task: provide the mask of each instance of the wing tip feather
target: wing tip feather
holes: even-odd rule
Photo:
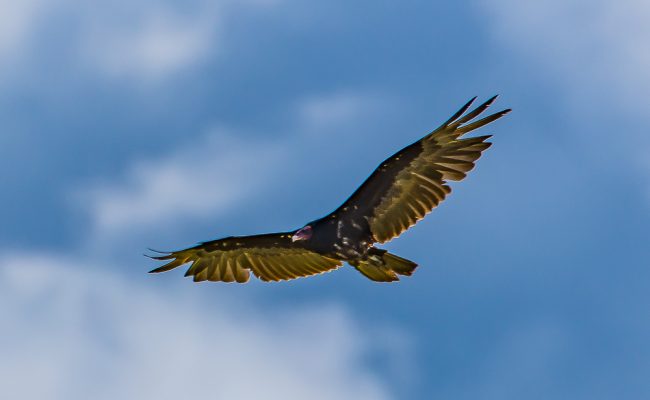
[[[471,106],[478,97],[479,96],[474,96],[446,121],[443,123],[439,129],[450,125],[463,116],[463,115]]]
[[[160,267],[148,271],[149,274],[155,274],[159,273],[166,272],[177,267],[178,265],[172,266],[174,267],[169,267],[169,264],[171,264],[171,262]]]

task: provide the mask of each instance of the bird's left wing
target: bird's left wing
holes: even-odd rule
[[[340,267],[342,262],[309,250],[303,247],[301,241],[294,242],[290,239],[295,232],[280,233],[226,238],[203,243],[187,249],[166,253],[160,256],[150,257],[157,260],[170,262],[151,271],[151,273],[165,272],[187,263],[192,263],[184,276],[193,276],[194,282],[205,281],[216,281],[244,283],[249,280],[250,271],[263,281],[273,281],[288,280],[323,273]]]
[[[347,214],[357,225],[367,224],[375,241],[383,243],[397,236],[421,219],[444,200],[451,190],[447,184],[448,180],[458,181],[464,179],[484,150],[491,145],[486,141],[490,136],[463,138],[464,134],[479,128],[501,117],[511,110],[504,110],[475,121],[472,121],[488,108],[496,98],[495,96],[473,110],[467,112],[475,98],[471,100],[447,121],[433,132],[385,160],[340,208],[332,214],[339,215]]]

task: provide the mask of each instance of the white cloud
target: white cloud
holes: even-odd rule
[[[362,119],[371,113],[384,106],[384,102],[385,96],[355,91],[341,91],[332,93],[315,95],[301,99],[297,107],[298,114],[306,126],[322,129],[331,128],[332,125],[342,124],[358,119]]]
[[[645,102],[641,101],[650,90],[650,54],[647,50],[647,43],[650,39],[650,3],[644,0],[624,0],[616,2],[601,0],[587,2],[579,0],[562,1],[558,0],[527,2],[511,0],[499,0],[480,3],[488,15],[486,19],[498,39],[526,57],[539,75],[547,75],[558,81],[568,89],[565,94],[570,96],[573,104],[587,103],[586,107],[591,107],[595,98],[601,105],[630,108],[636,113],[645,110]]]
[[[0,57],[7,58],[13,56],[27,41],[31,39],[37,28],[40,11],[44,5],[42,0],[26,0],[22,1],[0,0],[0,33]]]
[[[2,72],[7,74],[22,64],[32,67],[43,63],[41,49],[56,50],[43,53],[51,57],[45,63],[56,63],[57,53],[65,59],[66,69],[74,72],[77,66],[90,66],[90,72],[114,79],[125,79],[139,83],[157,83],[199,63],[218,49],[218,33],[220,10],[216,3],[202,1],[186,4],[182,9],[174,8],[168,1],[152,0],[139,2],[119,1],[104,4],[83,2],[78,0],[63,0],[55,4],[39,0],[14,1],[0,0],[0,55],[9,60],[12,68]]]
[[[201,217],[209,214],[213,216],[226,212],[239,201],[250,196],[257,190],[265,190],[265,177],[273,173],[285,154],[285,149],[278,145],[265,142],[246,143],[226,134],[214,133],[202,140],[190,140],[185,146],[169,156],[140,161],[130,166],[121,182],[99,185],[82,191],[77,199],[88,205],[96,232],[99,236],[122,233],[147,226],[159,226],[162,222],[171,223],[187,217]]]
[[[110,3],[110,9],[95,8],[86,14],[83,26],[84,34],[81,46],[81,53],[94,68],[112,78],[131,78],[138,82],[155,83],[176,73],[199,63],[219,49],[217,29],[220,23],[220,15],[218,7],[203,2],[185,12],[176,11],[160,2],[146,2],[134,7],[132,2]]]
[[[557,0],[524,2],[514,0],[480,1],[495,37],[523,58],[527,66],[526,78],[540,79],[556,83],[559,93],[555,99],[565,108],[576,114],[574,125],[570,129],[575,133],[589,139],[583,145],[592,148],[599,161],[609,158],[610,162],[631,164],[631,170],[641,175],[636,180],[647,180],[650,175],[646,160],[650,144],[647,133],[648,129],[647,98],[650,91],[650,53],[647,49],[650,38],[650,2],[643,0],[606,1]]]
[[[242,300],[202,295],[193,284],[188,292],[152,285],[140,286],[110,272],[109,268],[81,263],[46,254],[37,255],[16,254],[0,257],[0,314],[5,322],[0,333],[0,360],[1,390],[5,398],[36,399],[176,399],[180,398],[243,399],[386,399],[391,397],[379,376],[363,362],[368,351],[386,355],[391,347],[378,343],[373,347],[372,338],[339,306],[304,306],[279,309],[266,304],[262,307],[242,304]]]
[[[347,92],[343,94],[312,96],[301,101],[296,106],[296,125],[290,130],[298,134],[272,135],[274,142],[257,137],[253,140],[243,141],[221,129],[216,130],[201,141],[190,140],[182,148],[173,150],[170,155],[140,160],[127,167],[123,177],[114,182],[98,184],[78,190],[75,200],[87,208],[91,216],[96,236],[104,240],[109,236],[146,227],[158,228],[164,224],[168,225],[189,217],[219,216],[229,212],[242,201],[269,190],[269,183],[276,182],[292,169],[313,159],[304,149],[322,146],[321,139],[314,132],[328,131],[327,141],[333,146],[338,142],[336,135],[346,135],[349,131],[340,128],[364,121],[368,113],[384,105],[383,97]]]
[[[148,0],[136,1],[118,0],[104,3],[75,0],[63,0],[52,2],[41,0],[24,0],[20,1],[0,0],[0,55],[3,59],[2,72],[5,81],[13,82],[21,71],[30,71],[29,75],[37,74],[41,65],[47,65],[48,76],[54,70],[62,69],[68,78],[74,78],[81,73],[100,78],[148,87],[164,83],[182,73],[186,73],[218,53],[221,48],[225,22],[241,9],[250,8],[267,9],[276,5],[278,0],[250,0],[242,2],[197,0],[180,3],[167,0]]]

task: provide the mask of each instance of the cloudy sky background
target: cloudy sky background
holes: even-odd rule
[[[647,112],[650,87],[650,7],[646,1],[477,1],[433,4],[429,2],[301,2],[289,0],[209,1],[117,1],[106,5],[75,0],[0,0],[0,313],[0,392],[12,399],[154,398],[473,399],[634,399],[650,397],[650,290],[650,224],[650,117]],[[453,196],[423,222],[386,247],[422,265],[414,276],[392,285],[373,284],[348,267],[323,276],[281,284],[193,284],[178,271],[156,277],[144,273],[155,265],[141,255],[146,247],[171,249],[222,236],[291,229],[326,213],[343,201],[381,160],[438,125],[471,96],[487,97],[501,93],[497,106],[515,111],[486,130],[495,143],[467,180],[453,186]]]

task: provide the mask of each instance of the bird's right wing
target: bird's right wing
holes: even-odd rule
[[[192,263],[184,276],[192,276],[195,282],[208,280],[213,281],[234,282],[243,283],[249,281],[249,271],[259,278],[264,281],[273,281],[288,280],[323,273],[340,267],[343,262],[322,255],[304,248],[301,241],[294,242],[290,239],[295,232],[280,233],[226,238],[203,243],[187,249],[165,253],[152,259],[170,262],[149,272],[154,273],[165,272],[187,263]]]
[[[497,96],[495,96],[473,110],[467,112],[474,99],[469,102],[436,130],[385,160],[334,214],[347,214],[358,225],[367,224],[375,241],[383,243],[399,235],[425,216],[442,202],[452,189],[446,184],[448,180],[458,181],[464,179],[484,150],[491,146],[486,140],[491,136],[482,136],[467,138],[461,137],[467,133],[473,131],[501,117],[511,110],[504,110],[475,121],[472,121],[488,108]]]

